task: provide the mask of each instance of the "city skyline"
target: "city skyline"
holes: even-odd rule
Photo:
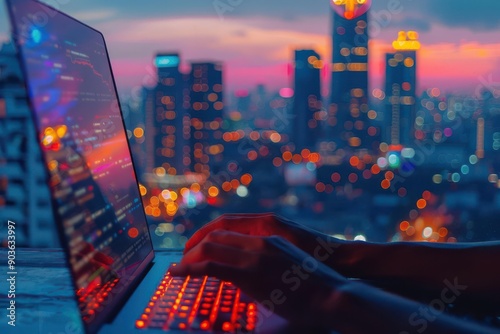
[[[420,69],[427,42],[417,33],[427,29],[397,30],[384,41],[384,49],[367,41],[368,21],[377,23],[381,12],[374,11],[368,18],[364,13],[349,22],[337,14],[331,15],[330,43],[333,47],[333,63],[316,47],[307,48],[296,44],[287,44],[286,72],[278,75],[286,83],[274,87],[251,66],[260,61],[265,70],[269,60],[266,50],[249,43],[235,44],[253,60],[247,64],[240,58],[250,92],[235,90],[232,64],[222,56],[191,57],[179,48],[163,48],[148,55],[154,59],[151,70],[137,71],[132,67],[126,70],[143,76],[133,83],[138,87],[136,99],[128,100],[122,85],[123,114],[133,154],[139,163],[135,165],[145,210],[158,245],[168,248],[184,244],[196,227],[224,212],[244,212],[273,211],[302,220],[330,234],[357,240],[425,240],[454,242],[488,237],[481,224],[477,230],[469,221],[490,219],[488,215],[473,211],[481,205],[500,207],[499,181],[500,119],[500,100],[493,72],[482,77],[477,73],[468,82],[477,82],[477,89],[469,94],[449,94],[449,85],[433,88],[422,94],[415,87],[426,78]],[[0,52],[0,123],[10,126],[4,136],[17,138],[12,142],[22,143],[25,135],[15,113],[18,104],[28,110],[20,69],[12,76],[12,69],[17,68],[14,47],[6,44]],[[10,177],[0,180],[0,202],[10,208],[25,208],[23,197],[16,196],[18,180]],[[485,64],[494,68],[497,63],[485,61],[492,56],[484,50],[469,48],[471,59],[463,70],[449,58],[447,62],[458,73],[476,70]],[[367,90],[368,77],[377,76],[377,69],[366,66],[368,54],[384,51],[380,65],[383,75],[381,89]],[[57,124],[42,131],[51,149],[60,150],[59,142],[53,143],[53,133],[63,129],[61,140],[70,126]],[[23,166],[15,152],[8,151],[6,163],[0,165],[8,171],[19,167],[34,171],[33,165]],[[31,39],[42,48],[33,58],[44,57],[53,44],[39,39],[36,28]],[[57,63],[59,83],[57,89],[68,90],[66,68]],[[331,100],[320,94],[320,77],[324,88],[330,86],[326,80],[332,73],[334,83]],[[93,83],[94,72],[87,69],[89,62],[77,62],[85,67],[74,72]],[[106,160],[92,158],[95,172],[110,167]],[[441,65],[434,75],[450,80]],[[455,209],[465,203],[466,216]],[[112,44],[117,42],[112,33],[105,32]],[[254,86],[256,76],[267,86]],[[334,225],[329,222],[333,214],[340,218]],[[220,49],[230,57],[238,54],[226,49]],[[116,76],[119,85],[124,83],[118,70]],[[53,70],[52,63],[39,70]],[[486,191],[493,195],[479,201]],[[447,215],[453,215],[457,222],[452,224]],[[59,29],[49,34],[55,38],[59,35]],[[156,30],[144,36],[155,38]],[[101,143],[96,143],[96,151],[101,153]],[[137,32],[130,30],[129,36],[132,40]],[[116,51],[111,44],[111,60]],[[71,50],[86,55],[92,52]],[[204,41],[200,41],[199,48],[204,50]],[[67,100],[53,99],[64,105]],[[312,214],[317,220],[309,223]],[[434,214],[441,218],[429,220]],[[474,99],[475,92],[483,96]]]
[[[189,61],[208,60],[224,62],[228,90],[252,89],[261,82],[273,90],[288,86],[290,82],[289,67],[295,48],[314,48],[328,63],[331,59],[331,49],[329,20],[330,12],[328,1],[312,1],[306,5],[291,0],[286,8],[273,3],[267,3],[242,1],[237,6],[216,8],[216,2],[203,3],[195,0],[179,3],[162,4],[154,2],[139,9],[134,3],[118,7],[117,2],[111,1],[103,5],[94,1],[86,2],[85,7],[77,1],[61,5],[61,9],[101,30],[106,36],[114,70],[120,91],[128,93],[132,87],[143,84],[144,77],[149,75],[155,52],[179,52],[185,61],[181,66],[185,71]],[[391,7],[389,1],[374,2],[371,14],[374,18],[370,36],[370,78],[371,88],[383,88],[385,53],[390,49],[393,36],[400,30],[417,30],[420,34],[423,47],[419,55],[420,89],[439,87],[448,91],[460,90],[469,92],[492,76],[494,81],[500,74],[500,42],[495,42],[500,34],[499,24],[486,16],[499,4],[491,3],[488,11],[484,11],[481,4],[472,8],[446,0],[431,6],[430,1],[420,1],[418,6],[408,1],[402,0]],[[4,6],[0,6],[0,40],[6,40],[8,33]],[[329,87],[328,72],[322,72],[323,87]],[[444,3],[455,3],[447,11]],[[131,47],[132,43],[140,47]]]

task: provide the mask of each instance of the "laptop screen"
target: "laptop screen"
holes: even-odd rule
[[[152,251],[152,247],[117,96],[103,36],[98,32],[55,10],[32,0],[10,0],[9,5],[15,38],[20,51],[40,143],[48,171],[54,206],[77,291],[80,309],[87,326],[99,319],[127,288]]]

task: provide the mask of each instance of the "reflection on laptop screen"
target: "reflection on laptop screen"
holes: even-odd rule
[[[81,310],[87,322],[91,322],[99,312],[103,301],[111,297],[113,288],[128,283],[138,267],[152,250],[150,239],[115,89],[103,37],[100,33],[62,14],[31,0],[11,1],[14,30],[20,47],[32,104],[46,162],[49,172],[49,181],[59,218],[70,254],[69,259],[77,287]]]

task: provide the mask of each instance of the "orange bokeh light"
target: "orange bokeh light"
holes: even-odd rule
[[[405,231],[408,230],[409,226],[410,228],[410,225],[408,221],[404,221],[400,223],[400,229],[401,231]]]
[[[208,193],[210,197],[217,197],[219,194],[219,189],[217,187],[213,186],[208,189]]]
[[[241,178],[241,183],[246,186],[250,184],[251,183],[253,178],[252,177],[250,174],[244,174]]]
[[[253,151],[248,152],[247,156],[249,160],[253,161],[257,159],[258,157],[258,153],[256,151],[252,150]]]
[[[308,159],[311,153],[310,150],[306,149],[303,149],[301,153],[301,154],[304,159]]]
[[[240,185],[240,184],[239,180],[235,179],[231,181],[231,185],[234,190],[236,190]]]
[[[288,151],[286,152],[284,152],[282,156],[284,161],[288,162],[291,161],[292,157],[292,153]]]
[[[227,192],[229,192],[232,188],[232,186],[230,182],[224,182],[222,186],[222,189]]]
[[[448,229],[444,227],[441,227],[438,232],[440,236],[441,237],[443,238],[447,236],[448,234]]]
[[[424,199],[419,199],[417,202],[417,207],[420,209],[424,209],[427,205],[427,201]]]
[[[360,162],[359,158],[355,156],[352,156],[350,159],[350,165],[354,167],[358,166],[358,165]]]
[[[311,153],[309,157],[309,161],[313,163],[315,163],[319,162],[320,158],[320,154],[316,153]]]
[[[295,154],[294,156],[293,154],[292,161],[296,164],[298,164],[302,162],[302,156],[299,154]]]

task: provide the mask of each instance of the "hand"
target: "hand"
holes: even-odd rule
[[[296,223],[290,221],[271,213],[265,213],[263,214],[225,214],[204,226],[195,233],[186,244],[184,252],[186,254],[206,237],[211,232],[217,230],[223,230],[235,232],[251,236],[280,236],[305,251],[311,254],[314,248],[317,244],[316,240],[321,234]]]
[[[229,231],[220,230],[205,234],[200,242],[192,243],[192,247],[187,251],[180,264],[175,267],[171,268],[171,274],[178,276],[192,275],[197,276],[216,276],[223,280],[232,282],[239,287],[248,295],[257,300],[269,310],[277,313],[296,324],[321,325],[331,317],[326,310],[326,306],[335,294],[335,290],[347,283],[346,279],[314,258],[293,245],[285,239],[276,236],[266,237],[242,234]],[[240,228],[252,227],[249,222],[256,221],[247,217],[246,219],[236,218]],[[269,312],[264,311],[259,315],[265,317]],[[254,232],[257,230],[250,229],[246,232]],[[226,218],[222,222],[232,221]]]

